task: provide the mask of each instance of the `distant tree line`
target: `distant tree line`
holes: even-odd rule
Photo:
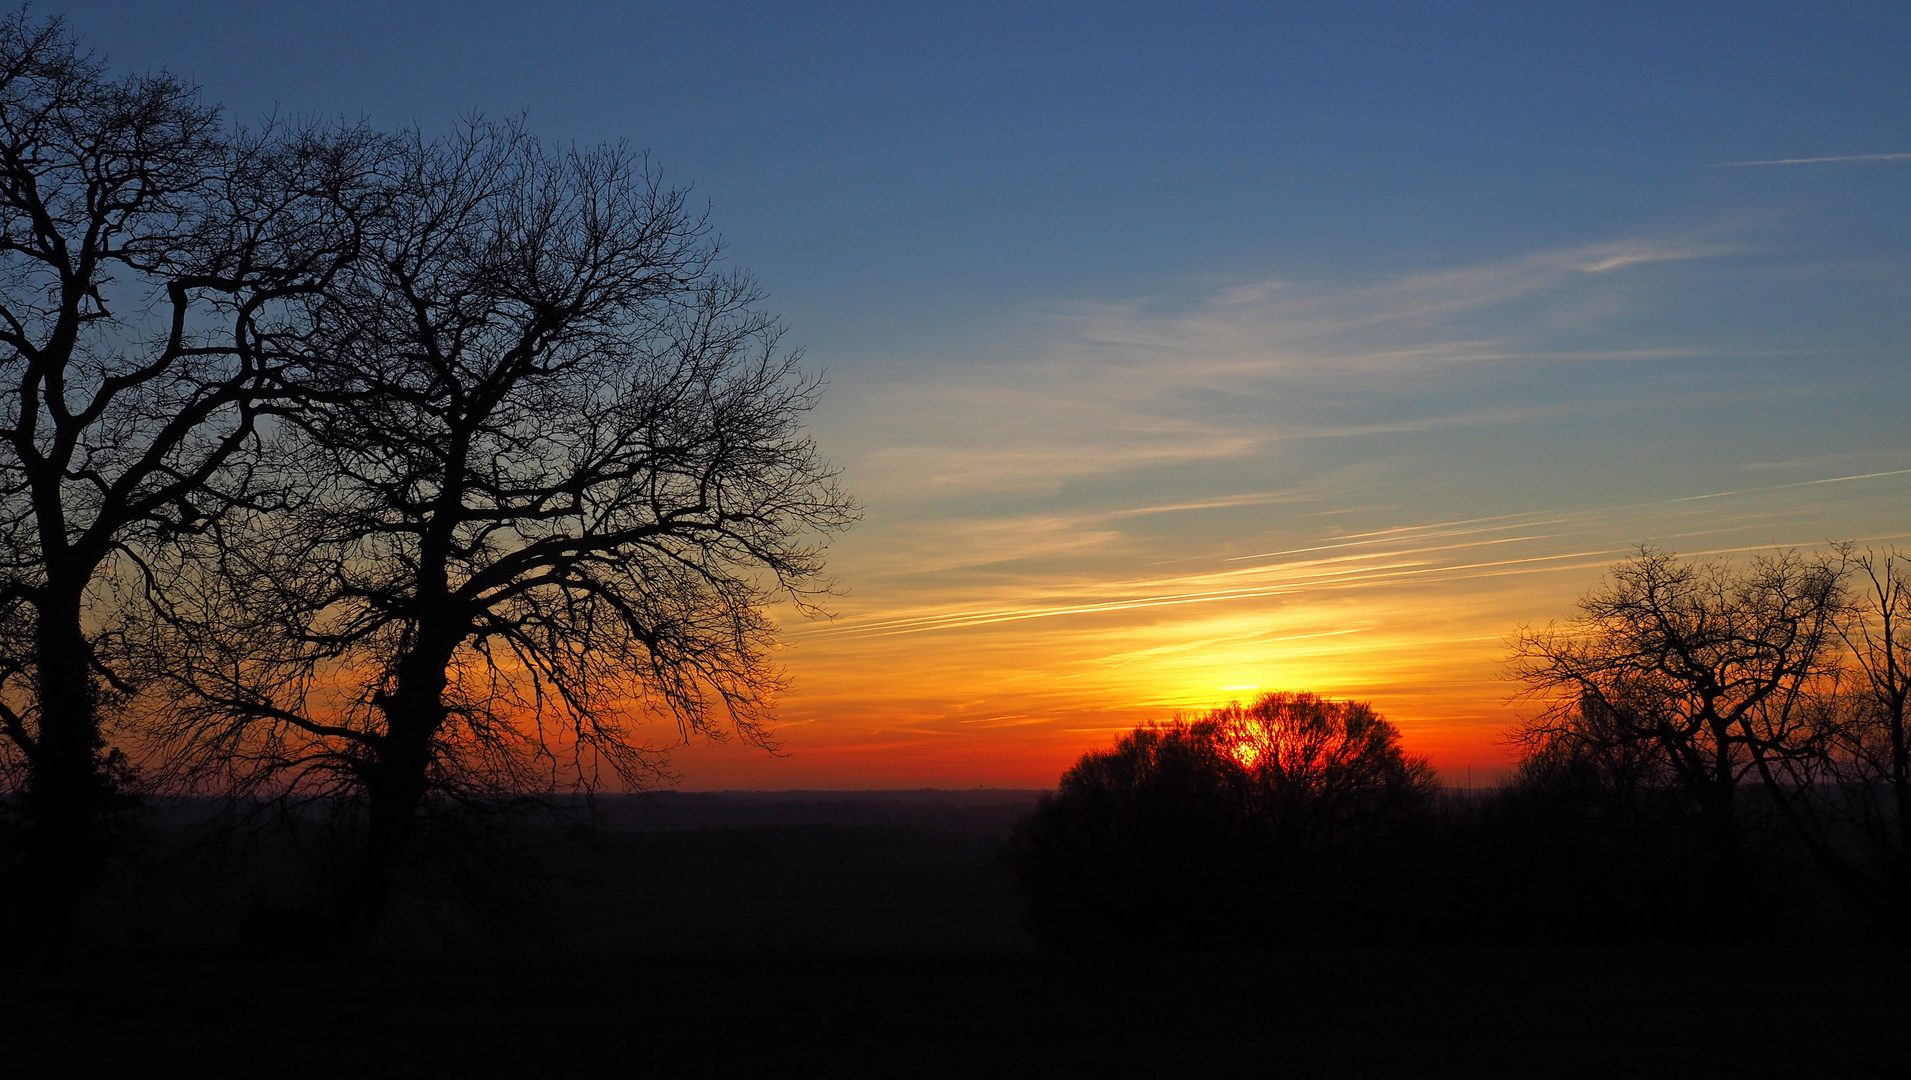
[[[1464,942],[1680,942],[1730,948],[1839,939],[1902,940],[1911,920],[1911,754],[1905,704],[1911,699],[1911,565],[1897,552],[1861,552],[1845,544],[1817,556],[1782,550],[1737,565],[1643,549],[1582,599],[1574,619],[1516,633],[1509,668],[1534,712],[1511,735],[1523,755],[1509,784],[1481,792],[1441,790],[1426,763],[1404,752],[1395,729],[1362,704],[1280,693],[1170,723],[1146,725],[1080,760],[1018,830],[1012,849],[1033,933],[1060,949],[1346,947]]]
[[[695,733],[759,740],[777,682],[766,605],[782,597],[807,612],[823,589],[823,543],[858,512],[801,426],[818,393],[748,275],[725,269],[707,220],[642,157],[617,146],[550,149],[517,124],[471,119],[449,136],[282,119],[234,128],[188,84],[167,73],[115,76],[61,25],[20,10],[0,20],[0,753],[6,783],[5,906],[33,934],[58,939],[129,834],[134,796],[155,791],[214,793],[255,806],[323,805],[347,820],[351,852],[311,906],[312,935],[355,948],[377,931],[424,820],[439,810],[609,778],[640,786],[664,766],[668,745]]]

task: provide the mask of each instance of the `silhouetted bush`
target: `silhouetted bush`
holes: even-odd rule
[[[1395,883],[1386,880],[1386,852],[1419,829],[1435,789],[1430,767],[1402,751],[1397,730],[1363,703],[1330,701],[1310,694],[1266,694],[1248,706],[1230,705],[1196,720],[1144,725],[1121,737],[1113,749],[1088,753],[1063,776],[1058,790],[1018,827],[1013,843],[1015,867],[1028,900],[1026,924],[1045,945],[1059,949],[1136,948],[1205,949],[1329,943],[1354,937],[1371,942]]]

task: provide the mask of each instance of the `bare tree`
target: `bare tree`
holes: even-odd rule
[[[1652,747],[1697,807],[1728,922],[1743,924],[1747,913],[1738,875],[1742,847],[1739,788],[1746,781],[1759,785],[1788,818],[1806,811],[1810,771],[1825,753],[1817,694],[1837,665],[1836,622],[1842,603],[1840,560],[1785,552],[1755,557],[1743,571],[1721,561],[1681,562],[1671,554],[1648,548],[1612,569],[1609,581],[1580,600],[1580,614],[1565,625],[1521,630],[1513,643],[1510,671],[1545,708],[1519,732],[1532,745],[1577,743],[1614,749]]]
[[[413,138],[393,173],[394,209],[369,235],[362,257],[309,312],[313,338],[326,342],[304,374],[302,408],[288,416],[270,464],[291,504],[210,533],[196,588],[179,593],[174,622],[184,634],[167,661],[182,698],[164,738],[200,777],[275,796],[339,796],[363,806],[365,833],[333,930],[343,945],[363,944],[379,925],[432,794],[456,798],[618,778],[633,787],[652,780],[667,748],[645,740],[646,718],[674,717],[677,739],[734,732],[760,742],[779,675],[767,656],[775,627],[765,608],[780,596],[807,613],[823,591],[823,540],[857,513],[800,425],[820,386],[802,373],[748,276],[718,269],[718,249],[703,219],[640,158],[618,148],[551,153],[514,126],[475,122],[449,140]]]
[[[114,588],[137,578],[137,551],[205,528],[235,493],[210,482],[250,446],[261,401],[273,395],[283,302],[323,281],[348,255],[353,240],[338,196],[368,141],[362,132],[267,131],[228,137],[193,87],[164,72],[116,79],[55,20],[33,21],[23,9],[0,20],[0,636],[0,725],[22,784],[29,825],[28,864],[36,906],[58,919],[96,862],[100,824],[114,800],[124,760],[107,746],[103,717],[131,688],[114,661],[121,631]]]
[[[1848,545],[1845,553],[1862,578],[1839,629],[1857,674],[1856,686],[1828,702],[1831,753],[1827,772],[1834,785],[1826,815],[1851,828],[1859,839],[1857,857],[1838,876],[1867,907],[1895,921],[1901,933],[1911,924],[1911,821],[1905,814],[1911,806],[1911,729],[1907,725],[1907,705],[1911,703],[1911,564],[1897,551],[1853,553]]]

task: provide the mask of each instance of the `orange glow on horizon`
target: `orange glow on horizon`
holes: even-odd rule
[[[796,687],[780,706],[779,757],[737,744],[684,746],[674,757],[687,788],[1051,787],[1073,761],[1140,723],[1196,713],[1269,690],[1294,690],[1368,702],[1401,730],[1406,751],[1428,757],[1446,778],[1488,783],[1509,772],[1516,754],[1505,738],[1521,710],[1502,674],[1508,638],[1523,624],[1570,616],[1575,600],[1633,548],[1626,536],[1656,536],[1685,555],[1763,549],[1780,507],[1740,498],[1729,520],[1715,503],[1670,502],[1622,517],[1599,512],[1532,514],[1349,531],[1256,550],[1176,560],[1178,573],[1129,573],[1119,560],[1075,559],[1061,575],[1049,564],[1024,572],[1010,565],[981,578],[943,567],[878,566],[856,585],[831,621],[786,620],[784,658]],[[837,565],[853,565],[866,548],[848,543]]]

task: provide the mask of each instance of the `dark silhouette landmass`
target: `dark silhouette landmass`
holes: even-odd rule
[[[543,869],[537,910],[567,928],[541,938],[512,938],[462,918],[446,893],[408,892],[373,953],[335,954],[282,938],[241,942],[251,889],[292,863],[263,842],[236,872],[213,876],[202,863],[153,870],[143,902],[125,904],[122,928],[136,928],[139,907],[163,924],[96,943],[81,964],[23,953],[9,961],[10,993],[5,1027],[8,1070],[30,1076],[38,1067],[193,1076],[248,1070],[291,1076],[414,1074],[490,1076],[657,1073],[691,1076],[1616,1076],[1902,1076],[1898,970],[1864,951],[1784,946],[1719,959],[1676,946],[1532,940],[1513,928],[1460,944],[1410,946],[1319,940],[1251,951],[1165,952],[1121,947],[1060,957],[1040,951],[1021,925],[1021,899],[1004,853],[1015,819],[1034,808],[1039,791],[667,793],[645,799],[600,799],[597,825],[530,818],[514,828]],[[1212,908],[1173,914],[1241,927],[1263,916],[1254,910]],[[183,831],[207,808],[174,805],[164,822]]]

